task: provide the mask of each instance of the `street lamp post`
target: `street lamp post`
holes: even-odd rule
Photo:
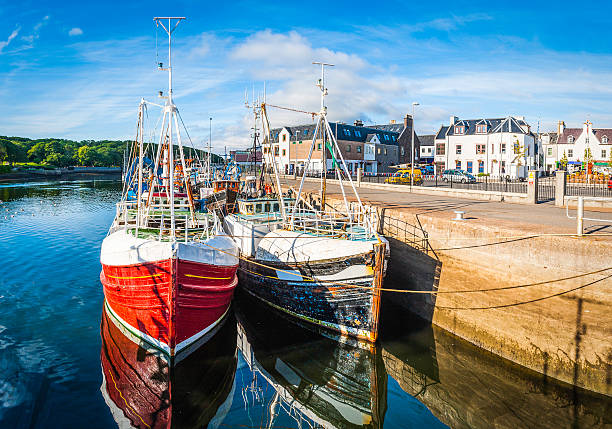
[[[417,106],[420,104],[417,102],[412,102],[412,122],[411,155],[411,188],[414,184],[414,147],[415,129],[415,125],[414,116],[415,106]]]

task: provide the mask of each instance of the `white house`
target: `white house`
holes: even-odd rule
[[[593,128],[592,124],[588,119],[581,128],[566,128],[564,121],[559,121],[557,133],[555,138],[551,136],[547,140],[545,136],[542,137],[544,152],[546,169],[550,171],[558,168],[561,161],[567,158],[567,167],[569,171],[581,168],[584,162],[588,161],[593,163],[594,170],[610,170],[609,163],[612,153],[612,129],[608,128]],[[556,133],[548,133],[549,136]]]
[[[465,120],[452,116],[448,126],[442,125],[435,137],[435,153],[434,160],[437,172],[447,169],[459,169],[475,175],[479,173],[512,178],[523,178],[527,176],[527,171],[538,166],[539,154],[535,136],[523,117],[518,117],[469,119]]]

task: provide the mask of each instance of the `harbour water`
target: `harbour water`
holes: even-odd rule
[[[17,428],[207,427],[339,427],[420,427],[612,427],[612,408],[609,398],[564,385],[512,365],[441,330],[421,323],[390,305],[385,308],[381,326],[381,341],[374,348],[334,338],[295,325],[238,293],[229,317],[203,347],[171,369],[161,356],[130,341],[104,313],[99,260],[100,245],[113,218],[121,187],[118,181],[91,181],[83,182],[55,182],[0,185],[0,427]]]

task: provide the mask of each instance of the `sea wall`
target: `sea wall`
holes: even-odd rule
[[[382,356],[387,373],[396,380],[402,389],[419,400],[442,422],[452,428],[505,428],[512,429],[522,427],[558,428],[581,427],[607,427],[612,424],[609,398],[552,380],[483,351],[438,327],[433,325],[430,333],[424,332],[408,336],[406,344],[382,344]]]
[[[501,224],[452,220],[449,213],[416,214],[406,209],[378,208],[382,232],[390,239],[391,257],[385,288],[437,292],[420,294],[397,292],[384,292],[383,301],[390,300],[438,326],[480,347],[521,365],[550,377],[607,395],[612,395],[612,279],[612,270],[600,271],[612,266],[612,246],[608,240],[542,235]],[[421,225],[428,235],[431,248],[427,253],[418,246],[404,244],[411,236],[402,231],[401,225]],[[331,205],[342,205],[342,200],[330,200]]]

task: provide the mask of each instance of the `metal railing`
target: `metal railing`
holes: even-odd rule
[[[122,229],[139,238],[150,238],[160,241],[205,241],[222,232],[221,223],[216,213],[203,213],[197,212],[194,219],[188,210],[176,210],[174,219],[175,229],[174,238],[171,234],[171,210],[166,207],[151,206],[147,212],[143,207],[138,213],[136,202],[128,201],[116,203],[116,213],[114,221],[110,229],[109,233]]]
[[[612,197],[612,180],[610,179],[589,178],[566,176],[566,195],[571,196],[601,197],[605,197],[609,198]]]
[[[596,197],[584,197],[582,196],[574,197],[566,197],[567,200],[577,200],[576,216],[570,216],[569,211],[569,202],[566,206],[566,216],[570,219],[577,219],[577,236],[583,236],[584,232],[584,220],[588,220],[594,222],[606,223],[612,225],[612,219],[608,219],[594,218],[584,217],[584,201],[591,199],[596,199]]]
[[[313,210],[301,209],[293,215],[288,214],[287,222],[282,226],[290,230],[302,232],[319,236],[339,238],[350,240],[365,240],[373,238],[376,233],[376,228],[377,222],[375,210],[368,208],[364,208],[364,210],[354,209],[349,210],[349,212]]]
[[[512,193],[527,193],[527,183],[522,179],[512,179],[504,177],[482,176],[477,176],[473,178],[451,176],[449,177],[444,177],[437,175],[425,175],[423,176],[415,176],[414,186],[432,187],[458,189],[467,189],[483,191],[490,191]],[[410,177],[397,179],[393,177],[391,172],[386,174],[368,174],[362,176],[361,182],[370,183],[383,183],[400,186],[411,186]]]

